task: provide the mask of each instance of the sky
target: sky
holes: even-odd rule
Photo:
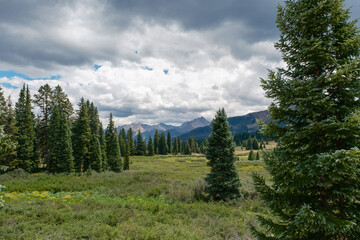
[[[19,90],[24,83],[29,85],[32,94],[36,93],[39,87],[47,83],[51,86],[61,85],[75,107],[81,97],[91,100],[98,108],[102,121],[106,123],[109,113],[113,113],[116,125],[138,122],[150,124],[164,123],[177,124],[202,116],[211,121],[217,109],[224,107],[229,117],[267,109],[270,103],[260,86],[260,78],[266,78],[268,69],[273,69],[284,66],[280,53],[272,46],[280,37],[275,23],[277,0],[130,0],[85,0],[81,1],[59,0],[0,0],[0,80],[5,96],[11,95],[13,102],[17,101]],[[352,19],[360,17],[360,0],[345,0],[346,8],[351,7]]]

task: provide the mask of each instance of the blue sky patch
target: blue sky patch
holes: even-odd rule
[[[12,89],[16,89],[19,87],[14,86],[9,83],[1,83],[2,86],[6,88]]]
[[[152,68],[147,66],[145,66],[143,67],[141,68],[145,70],[151,71],[154,69]]]
[[[101,67],[103,66],[95,64],[93,67],[94,70],[96,71]]]
[[[165,75],[167,75],[169,71],[168,69],[164,69],[163,71]]]
[[[61,79],[61,75],[56,75],[52,76],[49,78],[33,78],[21,73],[17,72],[13,70],[0,70],[0,78],[6,77],[10,79],[14,78],[15,77],[21,78],[27,80],[56,80]]]

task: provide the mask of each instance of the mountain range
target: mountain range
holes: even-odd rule
[[[203,117],[195,119],[191,121],[186,122],[179,126],[168,125],[163,123],[152,125],[138,123],[134,123],[118,126],[118,132],[123,128],[127,131],[131,128],[136,135],[140,129],[143,138],[147,139],[155,133],[156,129],[160,132],[164,131],[165,132],[170,131],[172,137],[180,136],[182,140],[187,140],[191,135],[196,139],[207,138],[211,133],[211,127],[210,122]],[[260,120],[263,122],[268,122],[269,118],[269,114],[267,110],[261,111],[252,113],[242,116],[229,117],[228,120],[232,134],[240,133],[245,132],[255,132],[259,130],[259,127],[256,120]]]
[[[157,128],[158,132],[167,131],[165,132],[170,131],[172,137],[175,137],[180,136],[200,127],[208,126],[211,123],[203,117],[200,117],[195,119],[191,121],[186,122],[179,126],[168,125],[163,123],[158,124],[156,125],[152,125],[137,123],[133,123],[120,126],[118,126],[118,133],[123,127],[127,132],[130,127],[133,131],[136,135],[140,129],[142,136],[146,138],[147,140],[149,136],[153,136]]]
[[[251,133],[259,131],[259,127],[257,121],[258,120],[263,121],[261,122],[267,123],[269,120],[269,114],[267,110],[256,112],[255,112],[242,116],[229,117],[228,122],[230,126],[230,130],[232,134],[247,132]],[[182,140],[186,140],[191,136],[195,138],[193,139],[199,139],[206,138],[211,134],[212,130],[210,125],[206,126],[194,129],[180,136]]]

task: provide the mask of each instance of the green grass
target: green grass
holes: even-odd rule
[[[0,184],[7,186],[2,193],[6,202],[4,208],[0,210],[0,239],[251,239],[248,224],[256,224],[255,213],[267,214],[267,210],[258,199],[251,180],[251,172],[256,171],[268,178],[263,162],[242,160],[236,162],[242,183],[242,192],[245,197],[236,201],[224,202],[207,202],[195,200],[194,195],[204,187],[203,179],[209,171],[204,157],[188,156],[157,156],[153,157],[132,157],[131,170],[118,174],[110,172],[96,173],[90,176],[79,176],[75,174],[62,175],[11,173],[0,176]]]

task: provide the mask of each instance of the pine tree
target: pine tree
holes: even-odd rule
[[[195,152],[195,153],[199,153],[200,152],[199,147],[197,142],[194,142]]]
[[[125,148],[124,164],[124,170],[129,170],[130,166],[130,144],[131,143],[127,142]]]
[[[172,143],[171,134],[169,130],[167,133],[167,141],[168,153],[171,153],[172,151]]]
[[[150,135],[148,142],[148,155],[150,156],[154,156],[155,152],[154,154],[154,146],[153,141],[151,136]]]
[[[255,136],[252,140],[252,149],[254,150],[258,150],[259,149],[259,145],[257,140]]]
[[[119,138],[119,143],[121,155],[123,157],[125,157],[125,149],[126,145],[125,141],[126,137],[126,133],[124,128],[123,127],[120,131],[118,138]]]
[[[154,136],[154,148],[155,154],[159,154],[159,150],[160,136],[158,131],[156,128]]]
[[[251,149],[248,156],[248,160],[255,160],[255,158],[254,151]]]
[[[191,149],[189,144],[188,141],[184,141],[183,144],[183,151],[184,155],[191,155]]]
[[[218,200],[235,199],[241,197],[240,188],[240,181],[235,163],[236,159],[234,154],[235,148],[229,125],[227,121],[227,117],[224,109],[219,109],[216,114],[214,119],[212,121],[212,132],[208,139],[208,142],[206,154],[206,158],[210,161],[206,164],[211,167],[211,171],[205,179],[208,184],[205,190],[214,200]]]
[[[177,137],[174,138],[173,151],[172,151],[176,156],[178,153],[178,141]]]
[[[164,132],[161,132],[159,144],[159,154],[163,155],[167,155],[168,154],[167,150],[168,150],[165,134]]]
[[[260,160],[260,155],[258,150],[255,158],[255,160]]]
[[[107,171],[108,169],[107,159],[107,155],[106,148],[107,150],[106,143],[105,135],[102,123],[100,121],[99,126],[99,140],[101,151],[102,167],[102,171]]]
[[[130,153],[131,157],[133,155],[135,155],[136,151],[136,145],[134,144],[133,133],[132,128],[129,128],[127,132],[127,142],[129,142],[130,146]]]
[[[9,135],[5,133],[4,132],[3,127],[4,129],[4,125],[0,125],[0,169],[2,172],[3,168],[1,167],[5,167],[5,170],[7,170],[6,167],[9,167],[9,163],[12,164],[12,162],[5,158],[8,155],[15,149],[15,143],[14,143]],[[3,114],[4,114],[3,110],[0,109],[0,118],[3,118]],[[0,196],[0,209],[3,205],[3,202]],[[0,191],[1,189],[4,186],[0,186]]]
[[[118,139],[116,131],[113,120],[113,116],[110,112],[109,123],[107,127],[105,136],[107,149],[107,157],[108,165],[111,171],[118,172],[122,171],[122,161],[119,144],[118,143]],[[129,140],[128,143],[130,144]]]
[[[1,85],[0,88],[0,114],[1,112],[0,119],[0,126],[5,126],[6,124],[6,114],[5,114],[7,110],[7,105],[2,89]]]
[[[94,105],[94,104],[87,101],[86,105],[87,105],[89,120],[89,125],[91,133],[90,148],[89,147],[90,157],[89,163],[91,166],[91,168],[98,172],[102,171],[102,157],[100,140],[99,129],[100,125],[100,121],[97,108]]]
[[[144,141],[140,130],[139,128],[136,142],[136,154],[139,155],[145,155],[146,149],[144,149]]]
[[[32,112],[31,99],[30,92],[28,87],[25,88],[25,83],[22,89],[21,89],[18,102],[16,104],[15,115],[16,113],[16,127],[18,128],[17,143],[17,157],[18,167],[23,169],[28,172],[32,172],[36,168],[38,167],[38,162],[35,156],[34,152],[35,146],[34,147],[35,138],[34,121],[34,117]]]
[[[16,146],[17,140],[16,136],[17,136],[18,129],[16,126],[15,114],[14,110],[12,106],[11,96],[8,96],[8,98],[6,108],[4,114],[5,123],[3,127],[4,132],[9,139],[10,143],[11,146]],[[8,167],[8,171],[14,170],[17,166],[16,155],[17,157],[16,149],[15,147],[10,147],[12,148],[7,148],[7,151],[2,152],[4,153],[0,156],[0,165],[3,165]]]
[[[40,110],[39,121],[37,125],[36,137],[37,139],[37,150],[38,148],[40,158],[43,159],[45,158],[49,151],[49,126],[52,109],[54,105],[53,98],[53,92],[50,85],[46,84],[39,87],[37,94],[34,94],[34,99],[33,101]]]
[[[49,152],[46,156],[47,167],[49,172],[53,173],[66,172],[71,172],[73,168],[72,144],[71,141],[71,132],[69,124],[68,116],[64,112],[60,113],[58,106],[55,106],[52,111],[49,126],[48,142]]]
[[[261,82],[267,97],[271,98],[273,103],[269,106],[270,120],[266,128],[266,134],[275,138],[279,145],[272,153],[266,155],[264,159],[272,179],[272,185],[266,185],[263,177],[254,174],[255,187],[276,218],[259,216],[260,223],[269,229],[269,236],[251,228],[258,239],[317,239],[321,240],[340,239],[352,240],[360,239],[360,156],[359,144],[360,124],[359,102],[360,90],[360,39],[359,32],[354,21],[349,22],[349,10],[344,10],[344,0],[286,0],[284,5],[278,7],[277,24],[280,31],[280,39],[275,45],[282,53],[286,66],[276,71],[269,71],[268,79]]]
[[[249,135],[249,137],[246,143],[246,150],[250,150],[254,148],[251,147],[253,147],[252,143],[253,141],[251,137]]]
[[[195,152],[194,139],[192,136],[188,138],[188,144],[190,149],[190,153]]]
[[[178,142],[177,140],[178,144],[178,153],[182,154],[183,153],[182,146],[182,142],[180,136],[178,136]]]
[[[143,140],[143,143],[144,155],[148,154],[147,153],[147,144],[145,140]]]
[[[91,136],[90,121],[88,115],[88,110],[84,98],[81,98],[79,105],[79,110],[77,115],[78,115],[75,121],[73,129],[73,153],[75,161],[75,170],[81,173],[86,172],[87,168],[89,167],[91,155],[90,148],[91,150]]]
[[[53,91],[53,105],[57,105],[59,107],[59,111],[62,112],[66,113],[69,119],[73,115],[74,109],[73,111],[73,107],[68,97],[65,93],[60,85],[59,85],[55,87]]]

